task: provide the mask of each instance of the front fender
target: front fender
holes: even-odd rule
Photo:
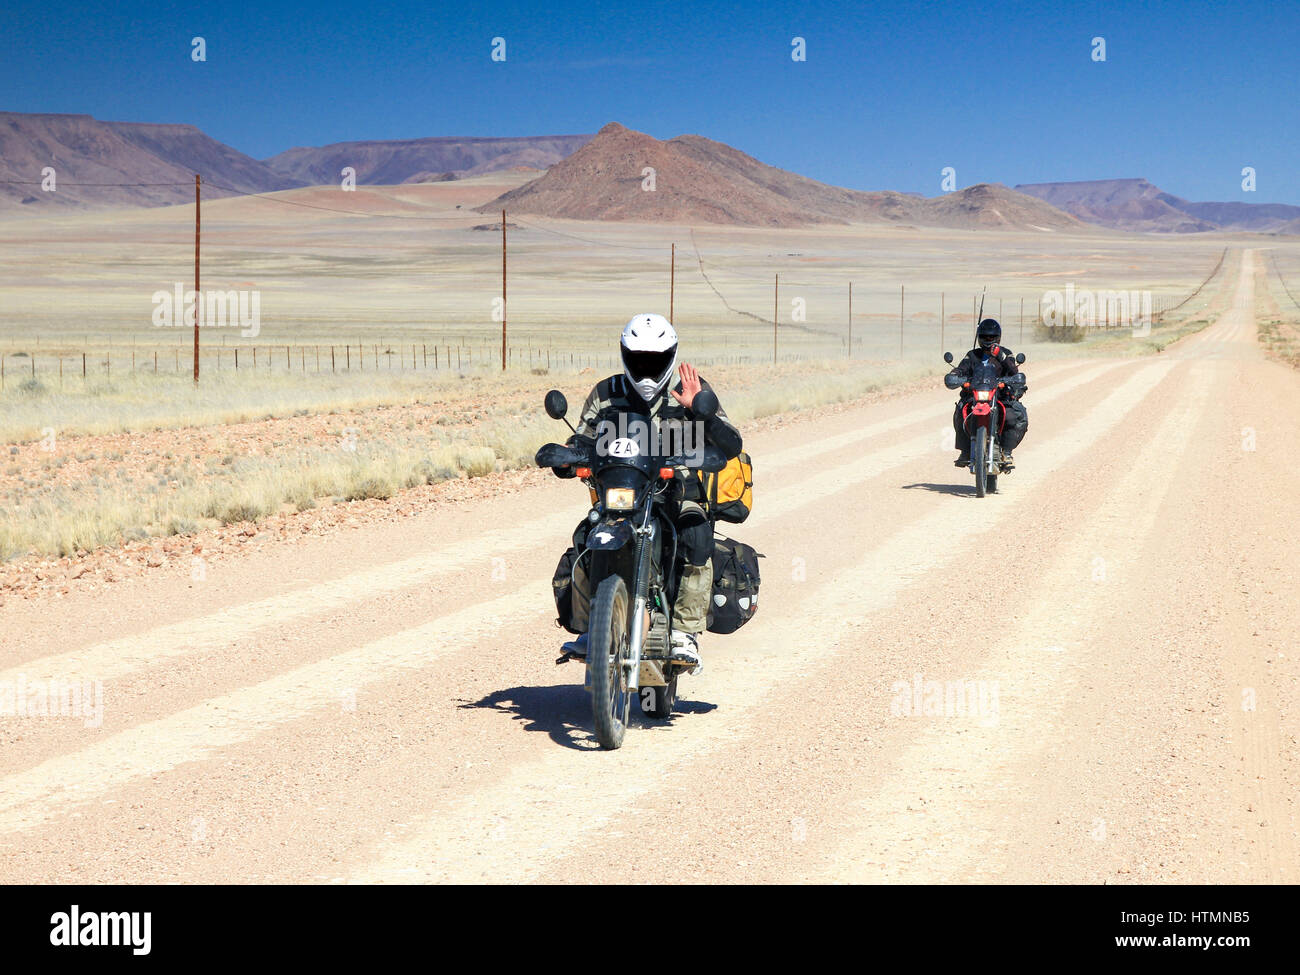
[[[631,542],[635,536],[632,524],[626,519],[605,519],[589,529],[586,540],[586,548],[596,551],[616,551],[623,548]]]

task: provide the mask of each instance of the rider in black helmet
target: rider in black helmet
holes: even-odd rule
[[[1002,398],[1008,412],[1001,442],[1004,461],[1010,465],[1012,461],[1011,452],[1020,444],[1027,430],[1027,413],[1019,398],[1027,387],[1014,354],[1001,343],[1001,326],[995,319],[987,318],[979,322],[976,332],[976,344],[949,373],[964,382],[969,380],[977,367],[996,366],[1000,377],[1020,377],[1017,383],[1008,382],[1007,394]],[[964,428],[961,408],[970,395],[964,388],[954,413],[955,445],[960,452],[953,465],[960,467],[970,464],[970,439]]]

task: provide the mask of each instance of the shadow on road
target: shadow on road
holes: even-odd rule
[[[971,497],[975,495],[975,488],[973,483],[968,485],[925,483],[914,483],[908,485],[904,485],[902,489],[921,489],[943,494]]]
[[[598,750],[599,746],[592,733],[592,717],[590,696],[580,684],[557,684],[544,686],[517,687],[495,691],[477,701],[463,701],[458,707],[488,709],[512,716],[515,720],[524,722],[524,731],[545,733],[560,746],[577,750]],[[651,719],[642,713],[638,700],[633,700],[629,724],[629,732],[659,729],[672,726],[680,718],[686,715],[707,713],[716,709],[717,705],[712,703],[679,699],[673,715],[664,720]]]

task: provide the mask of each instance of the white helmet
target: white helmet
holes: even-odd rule
[[[620,349],[626,377],[646,402],[651,402],[663,391],[673,373],[677,358],[678,337],[671,323],[662,315],[647,313],[635,315],[624,327],[621,338]]]

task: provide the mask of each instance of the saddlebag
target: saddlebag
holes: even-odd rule
[[[726,634],[734,632],[752,618],[756,611],[760,577],[758,560],[761,556],[751,546],[716,534],[714,540],[712,593],[707,625],[709,632]]]
[[[572,619],[572,567],[577,554],[575,547],[570,547],[562,555],[556,568],[553,579],[553,590],[557,613],[557,624],[571,633],[580,634],[573,626]]]
[[[573,584],[572,571],[579,552],[585,549],[586,537],[589,526],[588,520],[584,518],[577,524],[572,537],[572,545],[561,555],[553,577],[553,591],[557,612],[557,624],[574,635],[582,632],[573,626],[572,588]]]

